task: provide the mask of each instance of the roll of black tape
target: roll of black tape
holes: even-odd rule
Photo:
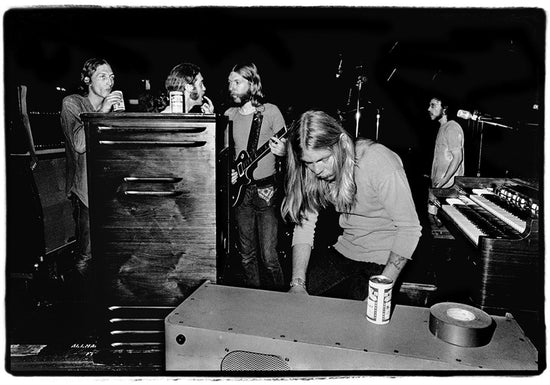
[[[489,343],[493,335],[495,324],[492,318],[482,310],[475,307],[463,304],[450,302],[444,302],[433,305],[430,309],[429,331],[438,338],[451,344],[464,347],[476,347],[483,346]]]

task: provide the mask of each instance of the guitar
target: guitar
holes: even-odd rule
[[[231,207],[236,207],[241,203],[244,197],[244,193],[246,186],[250,184],[253,179],[252,174],[257,162],[270,152],[269,141],[268,141],[251,154],[244,150],[240,152],[236,159],[235,169],[237,173],[237,180],[231,187]],[[287,136],[291,131],[284,127],[274,135],[277,138],[281,139]]]

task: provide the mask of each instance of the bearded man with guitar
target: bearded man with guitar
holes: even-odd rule
[[[225,113],[228,119],[231,135],[227,138],[234,155],[231,179],[231,202],[236,223],[238,249],[244,274],[244,283],[247,287],[273,289],[283,289],[284,279],[276,248],[278,237],[277,197],[279,193],[276,181],[276,156],[285,156],[286,129],[284,119],[278,107],[270,103],[262,103],[263,96],[261,80],[257,67],[254,63],[235,64],[230,73],[228,79],[228,89],[235,106],[228,109]],[[265,269],[265,284],[260,283],[260,262]]]

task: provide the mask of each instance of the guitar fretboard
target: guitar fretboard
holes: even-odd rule
[[[254,151],[251,151],[248,158],[242,161],[243,169],[247,169],[253,164],[259,161],[262,157],[266,155],[269,150],[269,140],[260,147]],[[289,131],[284,127],[274,135],[277,139],[278,138],[284,137]]]

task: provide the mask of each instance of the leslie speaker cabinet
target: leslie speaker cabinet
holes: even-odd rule
[[[121,306],[157,306],[172,309],[205,280],[215,281],[217,267],[215,141],[216,116],[212,114],[122,113],[87,113],[82,115],[86,128],[92,252],[100,305],[110,308]]]
[[[538,354],[532,343],[526,338],[513,317],[493,317],[496,327],[489,343],[478,347],[463,347],[450,344],[434,336],[429,330],[430,308],[396,305],[388,325],[373,324],[365,318],[366,306],[365,302],[225,286],[205,282],[165,318],[166,371],[304,371],[362,371],[409,371],[413,370],[432,371],[517,371],[534,372],[538,370]]]

